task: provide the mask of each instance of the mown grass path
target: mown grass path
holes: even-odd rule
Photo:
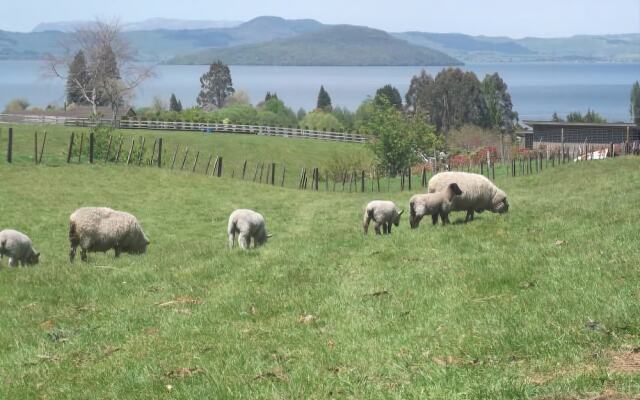
[[[0,166],[0,228],[11,227],[28,233],[41,253],[41,265],[20,269],[0,268],[0,398],[121,398],[376,398],[493,399],[586,397],[608,390],[629,395],[640,393],[640,374],[617,367],[616,358],[633,356],[640,345],[640,257],[638,209],[640,198],[640,158],[628,158],[562,166],[535,176],[497,181],[509,195],[511,209],[507,215],[481,213],[472,224],[462,224],[463,213],[453,215],[455,223],[442,229],[425,223],[417,230],[410,230],[406,218],[390,237],[363,236],[361,224],[363,206],[378,194],[339,194],[293,190],[156,169],[98,165],[33,166],[27,163]],[[134,213],[153,242],[144,256],[90,254],[89,263],[68,264],[67,217],[77,206],[104,205]],[[266,247],[245,253],[226,249],[226,222],[230,211],[241,206],[262,211],[274,236]],[[382,194],[406,208],[411,193]]]

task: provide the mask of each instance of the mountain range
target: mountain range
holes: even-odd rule
[[[529,62],[546,61],[615,62],[640,62],[640,33],[613,35],[579,35],[566,38],[532,38],[514,39],[506,37],[475,36],[453,33],[407,32],[390,33],[362,26],[344,25],[327,25],[311,19],[290,20],[265,16],[242,23],[231,21],[187,21],[172,19],[152,19],[122,25],[123,34],[137,48],[140,61],[188,64],[207,64],[219,58],[230,64],[267,65],[452,65],[477,62]],[[60,41],[68,37],[74,29],[87,25],[87,21],[64,22],[40,24],[30,33],[0,31],[0,59],[38,59],[46,54],[58,51]]]

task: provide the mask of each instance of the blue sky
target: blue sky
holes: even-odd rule
[[[104,18],[117,18],[124,23],[156,17],[191,19],[232,20],[242,21],[263,15],[274,15],[286,18],[313,18],[325,23],[345,23],[370,26],[391,31],[416,30],[434,32],[456,32],[479,35],[522,37],[527,36],[552,37],[579,34],[627,33],[640,32],[640,0],[535,0],[531,1],[507,0],[396,0],[392,1],[364,0],[317,0],[313,1],[255,0],[189,0],[185,1],[165,0],[114,0],[102,1],[80,0],[7,0],[1,7],[0,29],[15,31],[29,31],[40,22],[47,22]]]

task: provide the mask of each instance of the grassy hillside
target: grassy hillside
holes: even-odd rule
[[[330,398],[531,399],[588,398],[600,393],[640,394],[636,349],[640,346],[639,257],[636,193],[640,180],[640,158],[630,158],[562,166],[535,176],[503,179],[496,182],[509,193],[511,209],[505,216],[483,213],[472,223],[410,230],[405,219],[390,237],[362,236],[361,211],[371,194],[312,193],[155,169],[97,165],[50,166],[0,165],[2,214],[0,225],[27,231],[42,254],[41,264],[32,268],[0,270],[0,398],[30,398]],[[91,255],[88,264],[68,265],[67,216],[81,205],[107,205],[137,214],[152,243],[146,256]],[[262,249],[245,253],[226,250],[226,218],[232,209],[247,206],[263,212],[274,238]],[[389,197],[406,206],[410,193],[398,193]]]
[[[216,49],[210,49],[172,59],[169,63],[186,64],[207,64],[219,59],[228,64],[241,65],[417,65],[459,65],[459,61],[441,52],[410,44],[406,41],[395,38],[385,32],[369,28],[344,25],[336,25],[290,38],[258,44]]]
[[[360,144],[341,143],[313,140],[233,134],[206,134],[198,132],[157,131],[131,130],[119,130],[114,132],[111,154],[116,154],[120,136],[123,140],[121,163],[125,161],[131,145],[131,140],[135,138],[134,157],[140,147],[141,139],[145,138],[145,157],[150,158],[154,139],[162,137],[164,143],[163,160],[166,167],[170,166],[176,146],[179,145],[175,170],[180,168],[183,160],[187,171],[192,171],[197,152],[200,152],[196,169],[197,174],[205,172],[209,154],[223,156],[223,174],[230,177],[233,172],[238,178],[244,162],[247,159],[247,176],[252,179],[255,172],[256,164],[276,163],[279,178],[283,164],[289,173],[284,185],[295,186],[302,167],[309,169],[318,167],[324,170],[336,160],[343,160],[355,158],[363,160],[372,160],[372,155],[366,147]],[[39,145],[42,145],[43,134],[46,129],[47,133],[43,165],[58,166],[66,164],[69,139],[72,130],[76,135],[73,163],[77,163],[77,150],[79,146],[81,133],[85,133],[81,162],[86,163],[88,159],[88,137],[87,129],[74,127],[18,125],[14,127],[14,163],[27,165],[34,164],[34,132],[39,131]],[[7,144],[7,126],[0,126],[0,147],[1,151],[0,164],[5,163],[5,151]],[[188,146],[189,152],[185,160],[185,151]]]

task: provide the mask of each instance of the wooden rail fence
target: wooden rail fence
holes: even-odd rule
[[[117,128],[124,129],[165,130],[188,131],[196,131],[212,133],[252,134],[256,135],[286,137],[357,143],[363,144],[367,142],[368,138],[362,135],[340,132],[322,131],[298,128],[269,126],[234,124],[176,121],[154,121],[122,118],[117,123]],[[0,121],[16,123],[45,124],[55,124],[68,126],[91,127],[100,124],[112,124],[111,120],[107,119],[95,120],[87,118],[75,118],[54,116],[9,114],[0,114]]]

